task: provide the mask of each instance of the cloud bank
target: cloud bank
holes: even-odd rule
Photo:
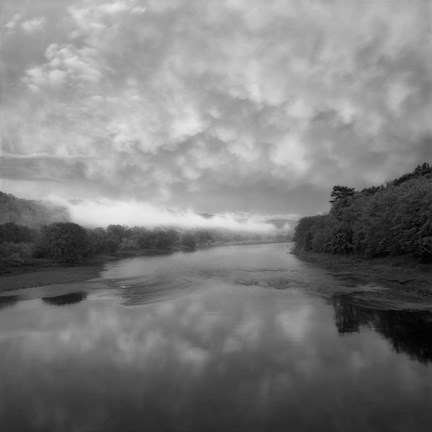
[[[306,213],[326,210],[330,188],[336,183],[362,187],[378,183],[397,176],[432,158],[432,131],[430,23],[432,3],[423,1],[383,1],[211,0],[70,0],[27,2],[23,0],[5,0],[2,25],[3,43],[2,156],[0,160],[1,187],[17,195],[39,198],[49,193],[76,199],[136,200],[160,208],[190,208],[198,212]]]
[[[163,227],[174,227],[184,229],[220,229],[241,232],[250,232],[264,234],[274,234],[278,231],[274,225],[254,216],[225,214],[221,215],[199,215],[190,210],[182,211],[161,209],[150,204],[135,201],[87,200],[73,203],[62,201],[56,201],[61,205],[66,206],[73,221],[84,226],[97,227],[105,227],[111,224],[120,224],[128,226]],[[291,227],[287,223],[283,228],[286,233]]]

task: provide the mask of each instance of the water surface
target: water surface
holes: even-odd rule
[[[104,281],[16,291],[0,295],[0,431],[7,431],[292,431],[432,431],[432,316],[429,306],[398,298],[394,294],[374,285],[358,286],[333,277],[323,270],[300,261],[288,252],[286,244],[221,247],[197,252],[127,259],[108,264],[101,276]]]

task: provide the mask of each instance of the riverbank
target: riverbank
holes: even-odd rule
[[[99,255],[86,260],[82,263],[77,265],[69,265],[55,262],[45,259],[34,259],[27,265],[11,268],[8,272],[0,273],[0,292],[10,291],[18,289],[60,284],[82,282],[99,277],[100,273],[103,269],[105,263],[109,261],[139,256],[154,256],[172,253],[170,250],[146,249],[138,251],[120,251],[112,255]]]
[[[345,279],[357,284],[366,284],[372,282],[386,287],[396,289],[402,294],[414,295],[426,300],[432,301],[432,264],[421,264],[417,262],[411,257],[403,257],[405,256],[368,259],[357,256],[348,256],[336,254],[328,254],[292,249],[292,253],[302,260],[326,269],[333,277]]]
[[[19,289],[61,284],[81,282],[99,277],[100,273],[103,269],[105,263],[110,261],[141,256],[156,256],[169,254],[175,252],[174,250],[146,249],[141,250],[129,251],[119,251],[111,255],[99,255],[86,260],[82,264],[70,265],[55,262],[45,259],[33,259],[30,264],[24,266],[12,268],[9,272],[0,274],[0,292],[10,291]]]
[[[111,255],[102,255],[93,257],[78,265],[67,265],[55,262],[45,259],[35,259],[28,265],[12,268],[9,272],[0,274],[0,292],[10,291],[20,289],[61,284],[82,282],[99,277],[100,273],[103,269],[105,263],[109,261],[121,259],[145,256],[155,256],[171,254],[180,251],[180,249],[140,249],[142,250],[119,251]],[[212,247],[240,245],[261,244],[266,242],[228,242],[199,247],[196,249],[201,249]]]
[[[51,266],[29,267],[17,269],[10,273],[0,275],[0,292],[10,291],[18,289],[29,288],[41,286],[79,282],[86,281],[98,277],[103,268],[104,260],[97,260],[81,265],[69,266],[52,264]]]

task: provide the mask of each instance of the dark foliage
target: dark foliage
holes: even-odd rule
[[[344,186],[340,186],[338,185],[333,187],[333,189],[331,193],[331,198],[330,203],[334,204],[339,203],[343,203],[347,204],[348,203],[350,198],[354,195],[355,191],[355,189]]]
[[[134,227],[130,228],[118,225],[110,225],[106,230],[99,228],[91,230],[87,230],[87,237],[89,245],[90,254],[108,254],[120,251],[158,250],[165,251],[176,249],[195,249],[196,245],[207,245],[214,242],[214,237],[207,231],[199,231],[192,233],[182,233],[172,229],[165,230],[160,228],[156,228],[152,230],[141,227]]]
[[[418,165],[412,173],[407,173],[396,179],[391,183],[397,186],[413,178],[420,177],[425,177],[432,178],[432,167],[427,163],[423,163],[422,165]]]
[[[29,243],[34,241],[37,234],[36,230],[30,228],[26,226],[19,225],[9,222],[4,224],[0,224],[0,244],[6,242],[20,243],[25,242]]]
[[[181,239],[181,245],[183,249],[190,251],[195,250],[196,246],[196,241],[194,236],[191,233],[187,233],[183,235]]]
[[[15,267],[19,267],[30,263],[33,253],[33,244],[21,242],[21,243],[8,242],[4,242],[0,244],[0,272],[2,272]]]
[[[84,256],[88,255],[89,247],[85,229],[78,225],[70,222],[63,223],[59,222],[45,226],[41,231],[41,236],[38,247],[40,255],[54,260],[59,262],[75,264],[81,261]]]
[[[294,238],[298,248],[320,252],[347,254],[359,254],[371,257],[391,255],[413,255],[423,262],[432,261],[432,170],[428,164],[422,164],[412,172],[382,186],[367,188],[358,193],[351,188],[335,186],[332,193],[331,208],[328,214],[302,218],[296,228]]]

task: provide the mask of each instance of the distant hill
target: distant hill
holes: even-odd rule
[[[66,208],[54,205],[50,203],[39,201],[22,199],[18,198],[11,194],[7,194],[0,191],[0,224],[11,222],[19,225],[23,225],[34,228],[39,228],[45,225],[55,222],[65,222],[70,220],[69,214]]]

